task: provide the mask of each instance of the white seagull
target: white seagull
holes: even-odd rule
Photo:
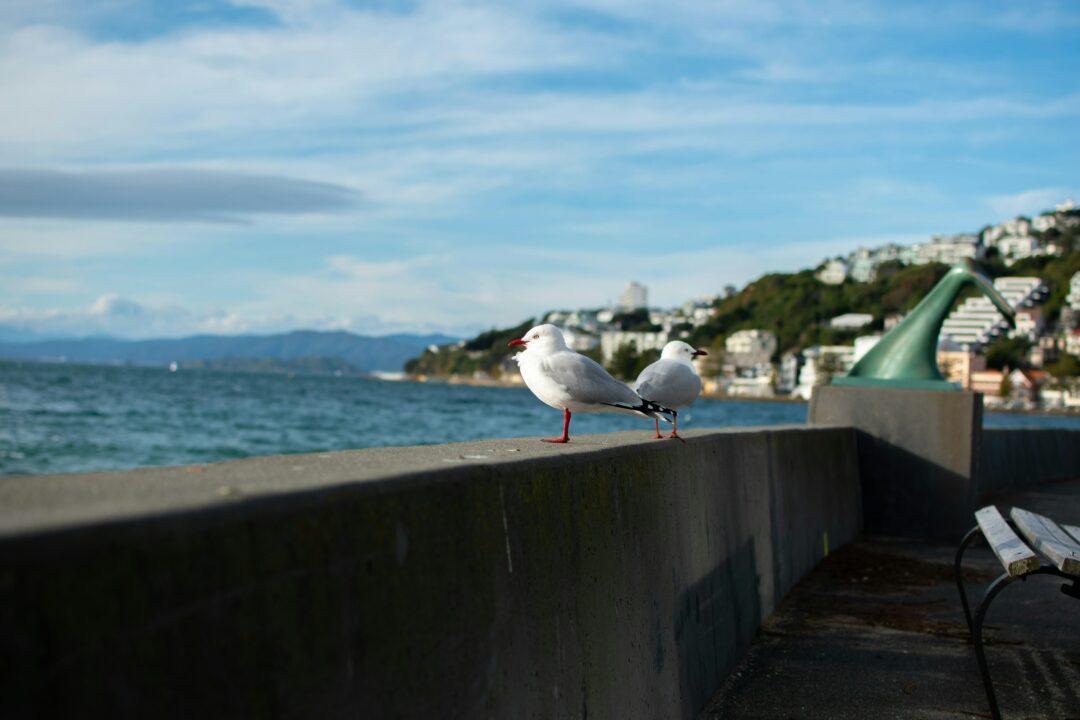
[[[662,409],[654,404],[645,401],[626,385],[618,381],[593,360],[570,349],[567,345],[560,329],[550,323],[533,327],[522,338],[509,341],[508,347],[522,346],[526,349],[516,355],[523,380],[536,397],[549,406],[564,411],[563,436],[556,438],[544,438],[543,442],[564,443],[569,441],[568,431],[572,412],[620,412],[655,418]]]
[[[662,351],[660,359],[645,368],[638,377],[634,387],[635,392],[643,399],[661,408],[672,415],[673,429],[669,438],[680,438],[677,434],[677,408],[689,406],[696,400],[702,389],[702,383],[692,363],[693,358],[706,355],[707,351],[696,349],[683,341],[673,341],[666,344]],[[662,438],[657,421],[656,426],[656,438]]]

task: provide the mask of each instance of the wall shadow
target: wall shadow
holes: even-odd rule
[[[684,710],[693,710],[684,717],[695,718],[701,712],[747,648],[762,620],[754,542],[752,537],[740,546],[724,561],[676,598],[673,626],[678,657],[680,692],[689,702],[683,704]]]
[[[975,503],[974,480],[901,447],[859,430],[857,436],[859,470],[862,493],[864,531],[869,534],[956,540],[970,527]]]

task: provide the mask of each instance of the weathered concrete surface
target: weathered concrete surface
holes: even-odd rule
[[[256,459],[197,468],[5,479],[0,488],[0,651],[8,659],[0,688],[0,717],[24,717],[550,717],[689,718],[700,712],[779,599],[819,561],[827,541],[835,549],[860,533],[860,506],[854,434],[849,428],[788,428],[687,432],[687,443],[649,441],[647,431],[577,438],[568,448],[520,440]]]
[[[990,715],[953,579],[952,562],[957,542],[942,543],[877,537],[862,539],[833,554],[799,585],[764,625],[752,647],[701,716],[703,720],[737,719],[742,720],[863,720],[867,718],[915,718],[960,720]],[[1011,585],[995,601],[986,620],[987,655],[1004,718],[1055,720],[1080,718],[1080,603],[1058,592],[1062,581],[1044,576]],[[1047,484],[1020,492],[992,497],[1002,510],[1015,504],[1072,523],[1080,522],[1080,481]],[[1000,564],[985,546],[973,546],[964,556],[969,597],[977,603],[990,580],[1002,572]]]
[[[815,387],[808,414],[809,424],[846,425],[858,430],[859,466],[863,489],[864,521],[866,532],[911,537],[954,537],[967,526],[976,500],[975,480],[982,415],[982,395],[969,392],[947,392],[835,386]]]
[[[978,487],[980,494],[1011,488],[1020,488],[1063,479],[1080,478],[1080,432],[1062,429],[984,429],[980,450],[980,460],[978,472]]]

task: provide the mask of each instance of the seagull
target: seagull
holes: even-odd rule
[[[673,341],[666,344],[662,351],[660,359],[645,368],[638,377],[634,387],[635,392],[644,400],[660,407],[672,415],[673,429],[669,438],[680,438],[677,434],[677,408],[686,407],[694,402],[702,390],[702,382],[692,363],[693,358],[707,355],[707,351],[696,349],[683,341]],[[657,421],[656,426],[656,439],[662,438]]]
[[[652,403],[645,401],[626,385],[618,381],[593,360],[570,349],[560,329],[552,324],[542,324],[531,329],[523,336],[508,343],[509,347],[523,346],[525,350],[515,355],[523,380],[536,397],[546,404],[564,412],[563,435],[556,438],[544,438],[543,442],[569,443],[568,431],[572,412],[620,412],[634,414],[655,419],[663,409]]]

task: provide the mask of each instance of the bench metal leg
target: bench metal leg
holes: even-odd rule
[[[997,578],[988,588],[976,611],[974,624],[971,629],[978,665],[989,704],[993,720],[1001,720],[1000,714],[985,655],[982,637],[983,622],[989,606],[998,593],[1018,578],[1012,577],[1005,573]]]
[[[998,577],[988,588],[976,611],[972,633],[979,668],[989,704],[993,720],[1001,720],[1000,714],[985,655],[982,637],[983,623],[990,604],[993,600],[1003,589],[1016,580],[1026,581],[1028,577],[1036,575],[1050,575],[1075,582],[1075,578],[1066,575],[1053,566],[1044,564],[1043,566],[1024,575],[1012,577],[1006,573]],[[1070,586],[1066,583],[1061,589],[1066,594],[1070,594],[1069,590]]]
[[[962,540],[955,555],[954,565],[956,582],[959,593],[964,614],[969,630],[969,638],[972,631],[972,617],[962,577],[962,557],[967,548],[974,539],[981,536],[981,529],[977,524],[973,529],[966,534]]]

